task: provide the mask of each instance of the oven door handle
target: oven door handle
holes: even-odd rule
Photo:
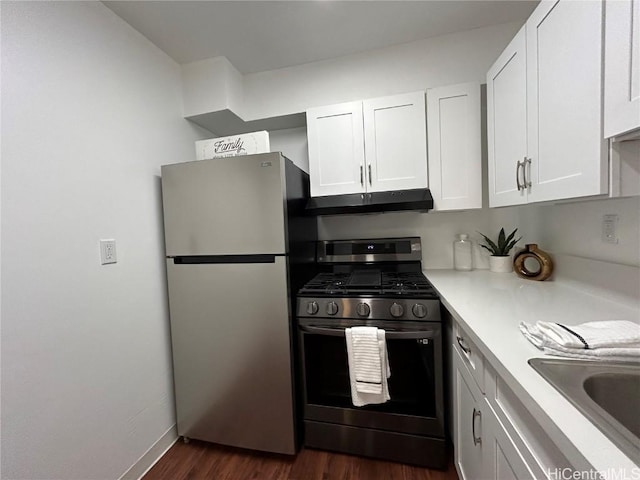
[[[436,333],[437,332],[429,330],[407,331],[395,331],[385,330],[385,339],[421,339],[428,338],[430,339],[435,337]],[[300,326],[301,331],[311,334],[316,334],[328,336],[338,336],[345,337],[345,328],[320,327],[314,326],[306,326]]]

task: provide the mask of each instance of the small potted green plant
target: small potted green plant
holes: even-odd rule
[[[487,244],[481,244],[481,246],[490,252],[492,256],[489,258],[490,266],[491,272],[507,273],[511,272],[513,268],[511,257],[509,253],[511,250],[522,237],[515,239],[514,238],[517,231],[517,228],[507,236],[505,233],[504,228],[501,228],[498,237],[497,244],[485,235],[479,232],[485,240]]]

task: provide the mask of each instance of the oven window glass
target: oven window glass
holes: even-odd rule
[[[387,339],[387,346],[391,375],[388,381],[391,400],[383,404],[354,407],[351,401],[351,395],[345,337],[304,334],[304,364],[306,380],[307,403],[332,407],[350,408],[427,417],[436,417],[435,400],[434,353],[432,341],[411,339],[405,340]]]

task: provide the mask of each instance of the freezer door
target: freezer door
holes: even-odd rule
[[[286,273],[287,259],[279,255],[273,263],[241,264],[174,264],[171,258],[167,260],[178,435],[231,446],[287,454],[295,454],[293,397],[290,335],[289,298]]]
[[[167,256],[188,255],[279,254],[286,253],[284,173],[284,158],[278,153],[265,154],[207,160],[162,166],[162,183],[166,248]]]

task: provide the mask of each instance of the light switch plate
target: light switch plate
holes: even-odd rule
[[[116,263],[117,261],[116,247],[116,243],[115,239],[100,239],[100,257],[102,265]]]

